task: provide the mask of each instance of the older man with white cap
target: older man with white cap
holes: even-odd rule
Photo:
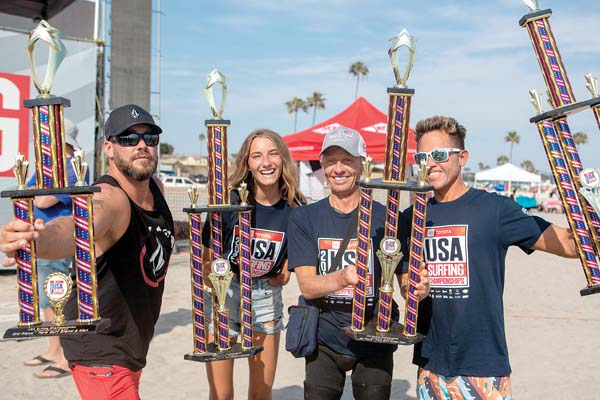
[[[49,364],[42,370],[34,372],[34,376],[38,378],[58,378],[71,375],[58,336],[50,336],[49,341],[49,347],[47,351],[28,360],[23,364],[35,367]],[[38,258],[37,262],[39,294],[39,301],[45,321],[53,321],[56,317],[53,309],[43,289],[43,283],[48,275],[55,272],[61,272],[69,276],[73,257],[50,260]],[[34,216],[48,222],[60,216],[70,216],[72,212],[72,202],[69,194],[38,196],[34,199]],[[76,139],[79,131],[75,123],[66,117],[64,120],[67,161],[68,186],[74,186],[77,180],[71,162],[75,150],[81,149]],[[36,178],[35,173],[27,184],[31,187],[36,186]],[[86,180],[90,177],[88,173]]]
[[[319,300],[321,310],[318,328],[318,346],[314,353],[306,358],[304,389],[304,398],[324,400],[339,399],[342,395],[347,371],[352,371],[352,383],[354,399],[388,399],[390,395],[395,346],[353,341],[341,330],[351,323],[353,287],[358,281],[355,263],[357,242],[356,237],[357,212],[360,199],[360,191],[356,183],[363,173],[362,161],[367,157],[365,142],[358,131],[341,126],[325,135],[321,152],[321,161],[328,184],[331,189],[331,195],[320,201],[293,210],[288,224],[289,256],[288,268],[296,273],[302,294],[308,300]],[[378,290],[381,282],[381,267],[373,249],[378,249],[384,234],[385,206],[373,201],[371,216],[371,249],[365,289],[367,300],[365,315],[367,321],[373,317]],[[418,288],[420,294],[426,293],[426,274]],[[398,315],[397,306],[394,302],[394,315]],[[396,273],[400,280],[400,267]],[[338,251],[343,251],[341,257],[337,256]],[[344,250],[343,242],[349,243]]]

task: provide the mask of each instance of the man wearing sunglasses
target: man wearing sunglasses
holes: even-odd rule
[[[353,287],[358,281],[356,262],[356,228],[360,198],[360,191],[356,183],[363,173],[363,162],[366,156],[366,144],[358,132],[350,128],[340,127],[326,134],[322,144],[321,163],[331,192],[330,196],[307,206],[293,209],[288,222],[289,243],[294,243],[288,247],[289,269],[295,271],[302,294],[306,299],[317,301],[321,309],[318,328],[318,345],[314,353],[306,358],[304,389],[304,398],[312,400],[337,400],[342,398],[347,371],[351,371],[353,398],[360,400],[382,400],[390,398],[395,346],[355,341],[343,332],[343,328],[351,324]],[[371,243],[367,276],[365,320],[370,320],[374,314],[376,298],[381,282],[381,265],[375,254],[384,235],[385,207],[379,203],[373,202],[371,213],[370,239]],[[425,298],[428,289],[426,272],[424,271],[417,289],[417,296]],[[346,241],[347,246],[344,250],[342,243]],[[397,306],[394,302],[393,309],[397,312]],[[399,266],[397,277],[401,279]]]
[[[60,338],[80,396],[84,399],[139,399],[138,386],[148,349],[160,311],[165,278],[172,249],[176,238],[184,238],[186,224],[174,224],[166,202],[153,176],[157,165],[157,147],[162,130],[147,111],[136,105],[130,104],[113,110],[106,121],[104,149],[108,158],[109,171],[94,183],[102,189],[93,198],[95,245],[100,312],[101,318],[110,320],[110,325],[96,333]],[[8,254],[3,264],[14,263],[14,251],[25,246],[28,240],[35,239],[39,257],[58,258],[74,255],[73,221],[71,217],[57,219],[44,225],[41,220],[36,220],[33,227],[17,220],[6,224],[1,230],[2,251]],[[71,320],[77,318],[76,290],[65,306],[65,316]]]
[[[467,162],[469,154],[464,145],[466,129],[453,118],[436,116],[421,121],[416,125],[417,147],[415,162],[427,164],[427,182],[434,187],[434,197],[428,202],[424,256],[431,286],[430,295],[419,306],[419,331],[427,335],[425,341],[415,346],[413,362],[419,366],[417,392],[419,399],[511,399],[510,368],[504,326],[502,301],[506,252],[509,246],[516,245],[528,253],[537,249],[566,257],[576,257],[575,244],[569,231],[527,214],[510,198],[467,187],[462,179],[461,170]],[[403,213],[399,238],[406,238],[410,229],[412,207]]]

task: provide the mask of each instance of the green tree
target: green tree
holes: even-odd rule
[[[200,150],[199,152],[200,156],[202,155],[203,143],[206,139],[206,135],[202,132],[198,135],[198,138],[200,142]]]
[[[505,155],[500,155],[497,159],[497,165],[499,166],[505,164],[509,162],[509,157]]]
[[[575,133],[573,136],[573,140],[576,146],[579,147],[579,145],[583,144],[587,144],[588,140],[588,135],[585,133],[580,131],[580,132]]]
[[[513,148],[514,144],[518,144],[520,140],[520,138],[517,132],[515,131],[509,131],[505,137],[505,142],[509,142],[511,147],[510,146],[510,151],[509,162],[513,163],[512,162],[512,158]]]
[[[159,147],[160,154],[163,154],[168,155],[173,154],[174,148],[173,146],[165,142],[161,143],[160,144],[160,149]]]
[[[366,76],[368,75],[369,71],[368,67],[361,61],[356,61],[350,66],[349,71],[350,74],[356,77],[355,100],[358,96],[359,81],[361,75]]]
[[[316,120],[316,113],[317,109],[325,109],[325,106],[326,98],[324,98],[322,93],[318,92],[315,91],[311,96],[306,99],[306,104],[309,108],[312,107],[313,109],[313,114],[312,125],[314,125]]]
[[[287,107],[289,115],[290,114],[294,114],[294,132],[298,131],[297,130],[297,119],[298,111],[304,111],[306,114],[308,111],[308,107],[306,103],[301,98],[295,97],[290,101],[286,102],[285,104]]]
[[[479,162],[478,165],[479,170],[481,171],[485,170],[490,169],[490,166],[482,162]]]
[[[530,160],[526,160],[521,163],[521,168],[525,169],[527,171],[532,173],[536,173],[536,170],[534,165]]]

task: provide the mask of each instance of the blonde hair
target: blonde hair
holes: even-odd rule
[[[248,161],[251,145],[255,138],[269,138],[278,149],[282,162],[282,172],[279,181],[279,190],[281,195],[291,207],[296,207],[305,202],[305,198],[299,190],[298,177],[298,171],[292,160],[287,146],[280,135],[273,131],[266,129],[256,129],[250,133],[244,141],[239,152],[236,157],[234,163],[234,169],[229,178],[229,184],[230,190],[237,189],[242,182],[246,182],[249,192],[248,200],[249,204],[254,204],[256,190],[252,174],[249,170]]]

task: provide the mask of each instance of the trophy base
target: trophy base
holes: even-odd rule
[[[246,358],[254,355],[263,350],[263,346],[255,346],[249,349],[242,349],[241,344],[239,343],[232,343],[230,349],[225,351],[219,351],[217,347],[212,343],[207,345],[207,351],[203,353],[195,353],[197,352],[186,354],[184,357],[185,360],[200,362],[207,362],[231,359]]]
[[[5,198],[25,198],[46,195],[68,194],[73,195],[91,194],[96,192],[100,192],[101,188],[97,186],[74,186],[72,187],[41,189],[8,190],[0,192],[0,197]]]
[[[255,210],[253,205],[232,205],[226,204],[228,205],[205,205],[193,208],[184,208],[183,212],[194,214],[194,213],[209,212],[238,211],[236,212],[249,211]]]
[[[530,118],[530,123],[535,123],[546,120],[558,120],[587,109],[592,108],[600,104],[600,97],[595,97],[587,100],[569,104],[565,106],[559,107],[549,111],[540,114],[534,117]]]
[[[85,334],[90,333],[95,333],[106,328],[110,325],[110,320],[105,318],[100,320],[89,323],[78,323],[75,321],[66,321],[66,324],[58,326],[46,321],[38,325],[23,327],[18,326],[7,329],[3,335],[3,339],[20,339],[36,337],[59,336],[68,336]]]
[[[419,185],[415,180],[411,180],[404,182],[386,181],[379,178],[377,179],[370,179],[369,181],[363,180],[359,180],[356,184],[360,187],[366,188],[395,190],[406,191],[423,192],[427,192],[433,190],[432,186],[428,184],[423,185]]]
[[[381,332],[377,331],[377,321],[370,321],[365,327],[364,331],[360,332],[352,331],[351,327],[344,327],[344,332],[354,340],[359,341],[396,345],[411,345],[423,341],[426,337],[423,335],[418,333],[414,336],[407,336],[403,334],[404,328],[403,324],[393,321],[391,323],[391,328],[389,332]]]
[[[593,294],[600,293],[600,285],[596,285],[592,286],[587,286],[587,287],[580,290],[580,295],[583,296],[591,295]]]

